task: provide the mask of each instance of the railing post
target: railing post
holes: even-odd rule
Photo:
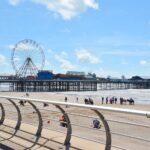
[[[55,105],[63,114],[66,120],[67,124],[67,131],[66,138],[64,142],[65,147],[66,146],[70,145],[70,143],[72,131],[71,123],[68,115],[63,108],[58,105]]]
[[[103,115],[97,110],[92,109],[99,117],[103,123],[106,133],[106,141],[105,150],[111,150],[111,135],[110,131],[109,126]]]
[[[34,109],[36,112],[38,116],[39,121],[38,130],[37,128],[36,136],[41,136],[41,134],[43,126],[43,122],[41,114],[39,110],[35,105],[36,104],[31,103],[33,102],[27,101]]]
[[[18,130],[20,129],[20,127],[22,119],[21,113],[19,108],[13,100],[9,99],[6,99],[11,102],[16,109],[17,111],[18,119],[15,129]]]
[[[5,111],[3,106],[0,102],[1,111],[2,111],[0,122],[0,125],[3,124],[5,117]]]

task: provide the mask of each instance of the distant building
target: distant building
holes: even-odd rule
[[[85,79],[88,80],[96,80],[98,78],[96,78],[91,75],[85,75]]]
[[[85,72],[72,71],[68,71],[67,70],[66,75],[68,75],[81,76],[85,76]]]
[[[16,78],[16,76],[14,75],[4,74],[0,74],[0,80],[15,80]]]
[[[139,76],[132,76],[131,80],[143,80],[143,78]]]
[[[37,80],[52,80],[54,76],[52,71],[50,70],[41,70],[43,71],[39,71],[37,75]]]
[[[83,80],[84,78],[84,76],[77,75],[67,74],[55,74],[54,79],[61,80]]]

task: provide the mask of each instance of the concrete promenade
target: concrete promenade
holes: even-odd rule
[[[20,150],[26,149],[41,150],[56,150],[63,149],[68,150],[66,149],[73,150],[101,150],[105,149],[105,146],[94,142],[82,139],[76,137],[72,137],[71,141],[71,145],[68,149],[63,146],[63,142],[65,138],[65,136],[63,133],[55,132],[57,131],[52,131],[47,129],[43,129],[41,137],[37,140],[35,135],[37,127],[27,124],[22,123],[21,126],[20,130],[18,130],[15,134],[15,129],[14,129],[16,122],[11,120],[6,119],[4,123],[6,125],[1,125],[0,128],[0,149],[13,150],[11,149]],[[114,147],[113,150],[115,150]]]

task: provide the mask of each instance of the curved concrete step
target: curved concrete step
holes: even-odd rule
[[[14,127],[15,127],[16,122],[11,120],[5,119],[4,125],[1,125],[0,128],[0,148],[3,149],[7,148],[7,150],[11,150],[13,149],[17,150],[30,149],[35,150],[33,149],[40,150],[57,150],[62,149],[64,150],[65,148],[63,145],[64,140],[65,138],[65,134],[54,131],[49,130],[47,129],[43,129],[42,134],[36,144],[36,137],[34,134],[36,133],[37,127],[27,124],[23,123],[22,122],[20,130],[17,131],[15,135],[14,136],[15,131]],[[105,146],[101,144],[94,142],[90,141],[75,137],[72,136],[71,140],[71,144],[68,150],[101,150],[105,149]],[[112,150],[117,150],[113,148]]]

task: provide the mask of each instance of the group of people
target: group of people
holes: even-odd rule
[[[134,101],[133,98],[127,99],[126,99],[122,97],[118,98],[114,96],[110,97],[105,97],[107,98],[102,97],[101,101],[103,105],[104,103],[107,104],[117,104],[118,100],[122,106],[123,103],[124,104],[128,103],[127,102],[131,105],[134,105]],[[90,97],[86,97],[84,100],[84,102],[85,104],[94,105],[94,100]],[[66,102],[68,102],[68,98],[66,96],[64,100]],[[76,103],[78,103],[78,99],[79,100],[77,96],[76,101]]]
[[[110,103],[111,104],[115,103],[116,105],[117,101],[117,98],[113,96],[113,97],[110,98],[110,100],[107,96],[106,99],[106,104]],[[102,104],[104,104],[104,100],[105,100],[103,96],[102,98]]]
[[[94,102],[92,98],[85,98],[84,101],[85,105],[86,104],[94,105]]]
[[[132,98],[128,99],[126,99],[121,97],[120,99],[120,103],[121,105],[125,103],[125,105],[128,101],[130,105],[134,105],[134,100]]]
[[[109,97],[106,97],[106,99],[104,97],[102,97],[102,104],[104,104],[104,101],[106,102],[107,105],[109,103],[109,104],[114,104],[114,103],[117,104],[117,101],[118,101],[117,97],[114,97],[114,96],[110,98]],[[125,99],[126,98],[120,97],[119,101],[120,101],[120,104],[122,105],[122,104],[126,104],[126,102],[129,102],[130,105],[134,104],[134,100],[131,98],[130,99]],[[106,101],[105,101],[106,100]]]

